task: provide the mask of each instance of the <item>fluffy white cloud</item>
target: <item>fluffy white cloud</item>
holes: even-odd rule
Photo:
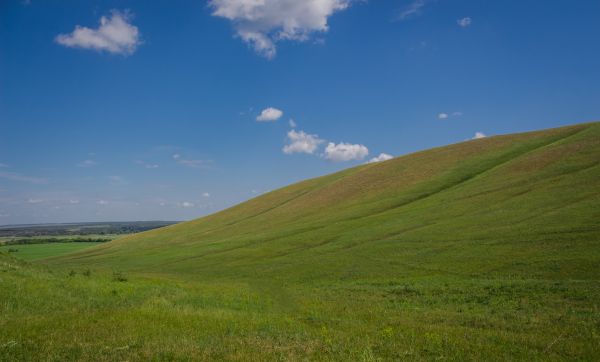
[[[394,156],[384,153],[382,153],[378,156],[370,159],[367,163],[373,163],[380,162],[392,159],[393,157]]]
[[[439,119],[443,120],[448,118],[450,116],[446,113],[442,113],[438,114],[438,119]]]
[[[480,132],[476,132],[472,139],[479,139],[487,137],[484,133]]]
[[[313,32],[328,32],[328,19],[333,13],[346,9],[352,0],[209,0],[209,5],[213,10],[213,16],[226,18],[233,23],[237,36],[253,47],[256,52],[267,58],[273,58],[276,54],[276,42],[284,40],[306,41]]]
[[[473,20],[469,17],[467,17],[457,20],[457,24],[461,27],[465,28],[471,25],[472,21]]]
[[[203,197],[208,198],[212,195],[209,194],[211,193],[205,192],[202,194]]]
[[[141,43],[139,31],[137,27],[129,23],[131,16],[126,12],[121,12],[113,10],[109,17],[101,16],[99,28],[93,29],[77,25],[72,33],[64,34],[60,34],[54,39],[57,43],[67,47],[90,49],[98,51],[105,51],[110,53],[128,55],[134,53],[137,48]]]
[[[300,153],[314,154],[320,144],[325,141],[321,139],[316,135],[307,134],[303,131],[290,130],[287,135],[288,139],[290,143],[283,148],[283,152],[287,154]]]
[[[367,147],[363,145],[357,144],[341,143],[337,144],[330,142],[325,149],[325,153],[324,157],[329,160],[336,162],[345,161],[355,160],[359,160],[363,159],[367,156],[369,152]]]
[[[283,114],[283,112],[276,108],[270,107],[265,109],[264,109],[259,116],[257,116],[256,120],[260,122],[270,122],[277,121]]]

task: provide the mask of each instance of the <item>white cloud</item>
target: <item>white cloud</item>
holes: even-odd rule
[[[176,154],[172,155],[172,158],[175,160],[177,160],[181,158],[181,155],[179,154]]]
[[[69,202],[69,204],[75,204],[73,205],[78,204],[81,202],[79,200],[75,199],[70,199]]]
[[[159,167],[159,165],[155,164],[145,164],[145,168],[150,169],[160,168]]]
[[[137,27],[129,23],[131,17],[128,12],[120,12],[114,9],[109,17],[102,16],[100,19],[100,26],[96,29],[92,29],[77,25],[72,33],[64,34],[60,34],[54,39],[57,43],[67,47],[89,49],[100,51],[105,51],[110,53],[128,55],[134,53],[137,48],[141,43],[139,31]]]
[[[287,154],[300,153],[314,154],[320,144],[325,141],[321,139],[316,135],[307,134],[303,131],[298,132],[294,130],[290,130],[287,135],[288,139],[290,143],[283,147],[283,152]]]
[[[97,163],[95,161],[88,159],[77,164],[77,167],[91,167],[96,165]]]
[[[457,24],[461,27],[464,28],[469,27],[472,23],[472,19],[469,17],[464,17],[464,18],[457,20]]]
[[[270,107],[265,109],[264,109],[259,116],[257,116],[256,120],[260,122],[268,122],[277,121],[283,114],[283,112],[276,108]]]
[[[367,163],[373,163],[385,161],[389,160],[393,158],[393,156],[385,153],[382,153],[378,156],[370,159]]]
[[[422,9],[426,4],[428,2],[425,0],[415,0],[401,11],[399,13],[397,17],[398,20],[403,21],[415,16],[421,15]]]
[[[328,32],[328,18],[336,12],[346,9],[353,0],[222,0],[209,0],[209,5],[213,10],[213,16],[226,18],[233,23],[237,36],[253,47],[256,52],[265,57],[271,59],[277,54],[276,43],[282,40],[306,41],[313,32]]]
[[[41,203],[45,201],[44,199],[38,199],[30,198],[26,201],[31,204],[36,204]]]
[[[185,201],[177,204],[178,207],[185,208],[190,208],[195,207],[195,204],[191,202]]]
[[[484,133],[480,132],[476,132],[472,139],[479,139],[487,137]]]
[[[337,144],[330,142],[327,146],[325,150],[325,158],[335,162],[355,160],[359,160],[363,159],[367,156],[369,152],[367,147],[363,145],[357,144],[341,143]]]
[[[460,117],[464,114],[462,112],[456,111],[457,112],[453,112],[450,114],[445,112],[441,113],[438,114],[438,119],[443,120],[447,119],[451,117]]]
[[[295,128],[297,127],[297,123],[292,119],[291,120],[290,118],[289,123],[290,128]]]
[[[13,172],[0,172],[0,178],[6,179],[8,180],[15,181],[26,182],[34,184],[43,184],[47,182],[47,180],[43,178],[32,177],[20,174],[21,173]]]
[[[205,192],[201,195],[204,197],[209,198],[211,196],[210,193],[206,192]]]

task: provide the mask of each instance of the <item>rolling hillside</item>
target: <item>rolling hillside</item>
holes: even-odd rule
[[[415,153],[380,163],[364,165],[282,188],[208,217],[124,237],[73,253],[28,264],[0,254],[0,360],[227,360],[250,361],[277,360],[371,361],[392,360],[472,360],[476,361],[537,360],[599,360],[600,346],[600,122],[555,129],[481,139]]]
[[[600,259],[600,124],[593,123],[536,132],[479,139],[404,156],[386,162],[361,166],[330,175],[294,184],[210,216],[182,224],[125,237],[57,261],[60,265],[66,263],[118,267],[126,270],[220,277],[279,278],[302,280],[313,278],[353,279],[386,277],[424,272],[470,275],[520,275],[524,277],[585,279],[599,277],[593,267]]]

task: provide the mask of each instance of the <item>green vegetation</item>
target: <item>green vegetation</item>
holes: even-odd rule
[[[0,359],[62,360],[306,360],[598,360],[600,341],[600,124],[595,123],[550,130],[482,139],[416,153],[377,164],[365,165],[283,188],[205,218],[129,236],[30,265],[4,255],[0,261]]]
[[[58,256],[80,250],[96,245],[98,243],[93,241],[91,242],[55,242],[51,243],[21,244],[15,244],[0,246],[0,253],[4,252],[8,253],[17,258],[29,261],[51,257]]]
[[[57,243],[79,243],[83,242],[92,243],[103,242],[107,242],[115,238],[117,236],[95,236],[97,237],[89,236],[76,236],[68,235],[70,236],[58,237],[37,237],[15,238],[8,238],[0,241],[0,245],[17,245],[34,244]]]

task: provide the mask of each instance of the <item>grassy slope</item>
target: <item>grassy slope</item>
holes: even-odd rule
[[[7,261],[0,277],[19,291],[11,294],[0,288],[4,319],[0,320],[0,344],[14,342],[0,353],[58,359],[68,356],[77,359],[143,359],[153,356],[172,360],[193,354],[198,358],[256,360],[269,358],[361,360],[388,359],[473,359],[477,360],[597,358],[600,353],[600,271],[600,124],[594,123],[543,131],[482,139],[425,151],[377,164],[366,165],[292,185],[202,219],[126,237],[46,262],[52,272]],[[110,270],[123,270],[130,279],[124,283],[111,281]],[[67,270],[93,268],[93,276],[67,277]],[[53,313],[44,313],[48,306],[37,300],[52,300]]]
[[[302,280],[313,278],[340,279],[351,274],[352,279],[397,276],[400,268],[404,274],[408,264],[419,265],[412,270],[419,274],[423,268],[464,275],[479,274],[552,278],[566,277],[575,279],[597,277],[590,263],[597,261],[598,223],[600,199],[600,123],[472,141],[413,154],[382,163],[363,166],[286,187],[214,215],[179,225],[125,237],[58,262],[110,265],[124,269],[168,273],[238,278],[243,275]]]

